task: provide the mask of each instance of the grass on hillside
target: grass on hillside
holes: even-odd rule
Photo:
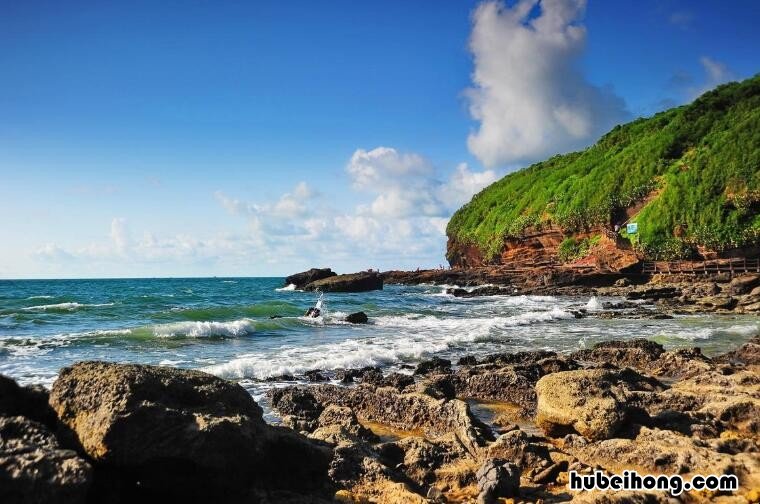
[[[639,234],[633,238],[634,245],[649,257],[666,259],[690,257],[699,245],[718,251],[756,242],[760,235],[760,75],[742,82],[723,85],[701,96],[691,104],[675,108],[613,128],[594,145],[583,151],[553,157],[506,176],[483,190],[454,214],[448,225],[447,234],[460,242],[477,245],[487,260],[499,255],[505,237],[519,237],[528,228],[539,228],[551,224],[561,227],[567,235],[597,226],[612,226],[620,211],[659,189],[659,193],[633,219],[638,223]]]

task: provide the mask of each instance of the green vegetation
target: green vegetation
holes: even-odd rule
[[[559,226],[568,235],[597,226],[611,226],[624,220],[623,211],[650,196],[650,200],[632,220],[639,223],[639,234],[632,238],[633,245],[651,258],[677,258],[691,256],[698,246],[720,250],[757,242],[760,236],[760,75],[739,83],[726,84],[706,93],[690,104],[672,109],[616,127],[584,151],[556,156],[506,176],[483,190],[453,215],[446,232],[460,243],[476,244],[487,260],[499,254],[505,237],[519,238],[527,228],[537,229],[549,225]]]
[[[558,257],[561,262],[568,262],[586,257],[592,248],[600,241],[601,237],[600,235],[595,235],[578,241],[575,237],[567,237],[561,242],[558,248]]]

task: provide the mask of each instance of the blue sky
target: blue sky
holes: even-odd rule
[[[505,173],[551,154],[587,146],[613,124],[684,102],[724,81],[749,77],[759,71],[760,3],[667,0],[632,2],[561,0],[538,2],[231,2],[0,2],[0,232],[0,278],[40,277],[281,275],[312,266],[331,266],[337,270],[429,266],[444,263],[446,220],[473,193]]]

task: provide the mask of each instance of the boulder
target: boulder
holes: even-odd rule
[[[479,493],[477,500],[478,504],[495,504],[502,498],[509,498],[518,495],[520,484],[520,470],[517,466],[502,459],[489,459],[479,468],[476,474],[477,482]]]
[[[330,454],[311,445],[309,441],[286,429],[270,427],[262,420],[262,410],[241,386],[202,372],[153,366],[96,362],[81,362],[61,370],[51,392],[50,403],[74,440],[96,465],[109,468],[145,491],[160,495],[185,496],[232,495],[245,490],[283,485],[292,490],[322,488]]]
[[[338,275],[329,268],[313,268],[306,271],[294,274],[286,277],[284,286],[295,285],[297,289],[302,289],[307,285],[312,282]]]
[[[354,324],[364,324],[368,323],[368,316],[362,311],[350,314],[346,317],[345,321]]]
[[[49,405],[48,400],[49,395],[46,389],[41,386],[30,386],[24,387],[20,386],[12,379],[6,376],[0,375],[0,416],[23,416],[40,423],[54,430],[56,423],[56,418],[55,413]]]
[[[561,372],[546,375],[536,383],[537,403],[536,423],[550,436],[556,437],[575,432],[591,440],[608,439],[620,431],[635,414],[643,414],[628,403],[631,391],[654,391],[662,388],[656,380],[648,379],[629,369],[618,371],[603,369],[592,369]]]
[[[85,503],[92,480],[92,467],[72,450],[62,449],[52,432],[42,424],[20,416],[8,417],[4,416],[0,418],[0,501],[4,504],[66,504]]]
[[[751,340],[745,343],[735,350],[719,356],[714,359],[719,362],[734,363],[738,363],[746,365],[760,365],[760,336],[754,336]]]
[[[289,387],[270,392],[272,407],[281,414],[300,415],[306,418],[312,418],[317,410],[317,418],[326,407],[333,405],[350,408],[359,418],[411,433],[422,433],[427,437],[436,437],[451,433],[456,435],[460,443],[473,454],[491,438],[490,430],[472,414],[465,402],[454,399],[448,400],[435,398],[419,393],[401,393],[396,389],[388,387],[376,387],[369,384],[361,384],[355,387],[348,387],[332,385],[315,385],[307,387]],[[292,402],[295,398],[299,403]]]
[[[729,292],[733,295],[741,295],[749,293],[756,287],[760,285],[760,275],[756,274],[743,274],[733,278],[728,285]]]
[[[332,276],[308,283],[304,288],[306,290],[328,292],[362,292],[376,290],[382,290],[383,286],[383,281],[381,276],[375,272],[364,272],[360,273],[350,274]]]

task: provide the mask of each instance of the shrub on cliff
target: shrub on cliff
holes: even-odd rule
[[[623,220],[621,211],[639,202],[647,202],[633,218],[640,226],[633,244],[647,255],[656,258],[689,256],[698,246],[721,250],[758,242],[760,233],[760,75],[742,82],[723,85],[704,94],[692,103],[617,126],[586,150],[554,157],[508,175],[483,190],[453,215],[446,232],[455,243],[476,245],[486,259],[498,256],[505,238],[519,238],[524,231],[549,225],[560,226],[567,234],[597,226],[610,226]]]

